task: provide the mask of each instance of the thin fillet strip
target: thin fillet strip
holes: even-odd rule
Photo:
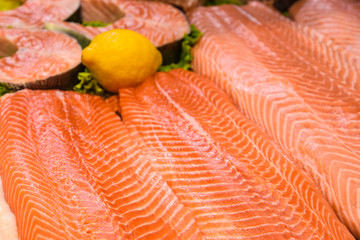
[[[103,27],[96,27],[84,26],[80,24],[71,22],[56,22],[55,24],[79,33],[90,39],[103,32],[113,29],[128,29],[133,30],[147,37],[157,47],[179,40],[186,34],[190,32],[190,28],[185,16],[180,10],[168,4],[159,2],[112,0],[104,0],[100,1],[96,0],[85,0],[82,9],[83,15],[83,19],[86,21],[100,20],[107,23],[111,23],[110,25]]]
[[[71,16],[80,6],[80,0],[51,0],[46,1],[40,0],[27,0],[23,2],[22,0],[23,4],[17,8],[7,11],[0,11],[0,27],[30,28],[42,28],[45,22],[50,21],[60,21],[65,20]]]
[[[297,22],[315,29],[328,37],[335,42],[339,49],[347,51],[355,57],[360,62],[360,4],[359,0],[302,0],[295,3],[289,10],[291,17]]]
[[[203,239],[190,212],[180,202],[166,183],[151,167],[148,159],[143,157],[134,139],[113,111],[101,98],[72,92],[50,91],[32,91],[26,90],[3,96],[0,107],[0,172],[4,187],[5,197],[16,217],[20,239]]]
[[[141,136],[145,151],[153,157],[152,165],[163,177],[185,206],[191,210],[203,234],[209,239],[354,239],[343,224],[339,220],[310,177],[298,166],[284,156],[255,123],[246,118],[235,106],[227,95],[208,80],[193,73],[178,69],[167,73],[157,73],[154,78],[149,78],[139,88],[120,89],[120,103],[124,124]]]
[[[204,35],[194,50],[194,58],[193,67],[198,73],[207,76],[215,82],[231,96],[237,105],[244,113],[263,127],[282,147],[288,153],[311,174],[331,204],[337,214],[355,235],[360,236],[358,226],[360,219],[360,190],[359,125],[359,106],[353,96],[335,81],[333,76],[323,75],[306,62],[307,58],[301,58],[300,51],[289,48],[290,43],[279,32],[275,33],[270,24],[264,24],[264,19],[268,20],[269,11],[257,3],[253,3],[244,8],[226,6],[207,8],[199,8],[190,15],[190,22],[198,26]],[[296,38],[290,31],[292,26],[282,28],[290,40]],[[308,36],[305,41],[310,41]],[[296,40],[300,42],[303,38]]]
[[[64,34],[54,32],[46,30],[34,29],[14,29],[0,28],[0,40],[5,39],[14,45],[16,49],[14,54],[6,57],[0,58],[0,81],[9,84],[17,86],[21,85],[30,87],[45,88],[63,87],[70,80],[59,76],[63,74],[68,73],[80,65],[81,61],[81,47],[75,39]]]

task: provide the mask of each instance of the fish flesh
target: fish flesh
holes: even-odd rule
[[[0,171],[5,198],[16,217],[19,238],[23,240],[40,239],[110,239],[203,239],[192,213],[183,205],[163,178],[154,171],[150,158],[143,154],[136,136],[130,133],[110,106],[99,97],[67,91],[53,90],[30,90],[26,89],[11,94],[7,94],[0,98]]]
[[[0,178],[0,240],[17,240],[18,238],[16,222],[14,214],[11,212],[10,208],[5,199],[3,191],[2,182]]]
[[[295,3],[289,10],[290,16],[297,22],[315,29],[334,41],[339,50],[347,51],[360,62],[360,1],[356,0],[302,0]]]
[[[257,125],[243,116],[236,108],[231,99],[209,81],[193,73],[182,70],[175,70],[169,73],[159,73],[135,89],[122,89],[120,93],[120,107],[124,123],[114,112],[115,96],[106,102],[99,97],[67,91],[53,90],[23,90],[3,96],[0,101],[0,173],[4,188],[5,198],[16,217],[19,239],[25,239],[215,239],[353,239],[347,229],[339,220],[310,177],[298,166],[287,158]]]
[[[287,157],[254,122],[245,117],[236,107],[227,95],[207,79],[191,72],[179,69],[167,73],[158,73],[136,88],[124,88],[119,90],[121,115],[124,123],[133,134],[140,136],[144,154],[150,155],[152,166],[166,181],[178,198],[194,217],[202,234],[208,239],[351,239],[355,239],[337,217],[311,178],[296,164]]]
[[[115,113],[120,114],[121,111],[119,103],[119,97],[118,95],[115,95],[111,96],[105,99],[105,101]]]
[[[188,11],[196,7],[201,5],[203,2],[203,0],[159,0],[159,2],[163,2],[166,3],[171,4],[180,8],[184,11]],[[88,16],[90,19],[94,18],[90,15],[88,15],[88,13],[86,9],[88,7],[86,6],[89,2],[89,0],[82,0],[82,5],[85,5],[85,9],[82,9],[82,16],[85,16],[85,20]],[[91,2],[98,2],[100,3],[104,1],[104,0],[90,0],[90,4]],[[154,0],[139,0],[142,1],[156,1]],[[121,0],[124,1],[135,1],[133,0]],[[136,1],[138,0],[134,0]]]
[[[90,40],[100,33],[110,30],[119,28],[124,29],[129,29],[137,32],[148,38],[156,47],[158,47],[178,41],[182,39],[184,35],[190,32],[190,27],[184,14],[178,9],[169,4],[159,2],[145,1],[104,0],[84,0],[82,3],[82,17],[84,21],[100,21],[111,24],[103,27],[82,26],[82,24],[71,22],[50,21],[46,24],[46,28],[67,33],[77,38],[82,36]]]
[[[241,111],[256,122],[299,164],[312,176],[340,218],[356,237],[360,237],[359,223],[360,219],[360,111],[358,85],[359,71],[347,55],[334,50],[315,30],[298,25],[258,2],[252,2],[243,7],[227,5],[208,8],[199,7],[189,15],[190,22],[196,25],[204,35],[193,49],[194,59],[192,66],[195,71],[215,82],[230,95]]]
[[[79,9],[80,5],[80,0],[49,0],[45,1],[41,0],[27,0],[23,1],[22,5],[14,9],[6,11],[0,11],[0,27],[28,28],[43,28],[45,21],[60,21],[65,20],[71,17]]]
[[[188,11],[196,7],[201,5],[204,1],[202,0],[161,0],[159,1],[167,3],[180,7],[182,10],[187,11]],[[150,0],[153,1],[155,0]]]
[[[64,34],[54,32],[46,30],[32,29],[0,28],[0,57],[0,82],[10,85],[15,88],[63,88],[69,85],[74,78],[75,80],[81,63],[81,47],[76,40]]]

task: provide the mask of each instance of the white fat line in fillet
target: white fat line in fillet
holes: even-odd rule
[[[258,25],[264,25],[259,21],[255,18],[256,17],[250,16],[252,15],[248,13],[239,7],[239,8],[236,9],[240,12],[250,20]]]
[[[181,116],[185,118],[195,129],[197,131],[207,140],[207,142],[212,144],[215,146],[217,145],[212,141],[211,137],[202,127],[196,120],[195,118],[191,116],[183,110],[181,106],[177,103],[169,96],[165,90],[161,88],[157,82],[156,83],[156,84],[161,93],[165,96],[168,101],[180,112]]]

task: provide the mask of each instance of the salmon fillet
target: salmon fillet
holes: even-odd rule
[[[311,175],[331,204],[338,216],[356,236],[360,236],[359,224],[360,220],[360,111],[358,86],[359,71],[346,55],[334,50],[313,30],[293,23],[258,2],[253,2],[243,7],[239,7],[227,5],[209,8],[198,8],[189,15],[191,23],[195,24],[204,34],[202,38],[193,51],[194,56],[193,69],[197,72],[208,77],[228,93],[242,112],[255,121],[272,136],[277,143]]]
[[[179,69],[166,73],[157,73],[154,78],[150,78],[137,88],[120,89],[120,106],[124,124],[134,133],[140,136],[144,153],[151,155],[151,162],[156,172],[164,178],[185,207],[191,211],[201,231],[207,239],[354,239],[343,224],[338,219],[328,203],[312,180],[302,169],[287,158],[282,152],[256,124],[245,117],[236,107],[228,96],[207,79],[193,73]]]
[[[39,0],[25,0],[22,5],[17,8],[7,11],[0,11],[0,27],[32,28],[42,28],[46,21],[60,21],[65,20],[75,13],[79,9],[80,5],[80,0],[45,0],[47,1]]]
[[[90,39],[103,32],[117,28],[133,30],[145,36],[157,47],[174,42],[183,38],[184,34],[190,33],[190,28],[185,16],[180,10],[168,4],[159,2],[112,0],[83,0],[82,5],[82,16],[84,21],[100,21],[111,24],[104,27],[98,27],[84,26],[80,24],[72,22],[49,22],[48,25],[55,25],[60,28],[80,34]]]
[[[32,30],[22,29],[15,29],[0,28],[0,45],[6,45],[7,48],[13,48],[10,54],[0,59],[0,82],[11,85],[16,88],[63,88],[69,84],[73,79],[76,79],[78,68],[81,62],[81,47],[76,40],[64,34],[44,30],[30,29]],[[0,48],[0,55],[8,50]]]
[[[162,177],[154,171],[150,159],[143,155],[135,135],[131,135],[127,129],[110,107],[99,97],[56,90],[43,91],[22,90],[12,94],[7,94],[0,99],[0,169],[5,198],[16,217],[20,240],[39,239],[117,239],[203,239],[191,212],[182,204]]]
[[[295,3],[289,10],[290,15],[296,22],[301,23],[317,30],[334,41],[340,50],[346,51],[360,62],[360,1],[356,0],[302,0]]]
[[[275,239],[353,239],[345,227],[340,222],[309,176],[299,167],[287,158],[254,123],[244,117],[225,94],[207,80],[192,73],[176,69],[170,73],[160,73],[135,89],[123,89],[120,93],[120,103],[124,123],[117,117],[112,106],[117,101],[112,97],[107,103],[98,97],[56,90],[44,91],[23,90],[0,98],[0,156],[0,172],[4,187],[4,195],[16,217],[20,239]]]
[[[15,215],[11,212],[10,208],[6,201],[4,197],[2,182],[0,178],[0,239],[3,240],[18,240],[18,237],[16,223]]]
[[[119,103],[119,97],[118,95],[114,95],[112,96],[107,98],[105,101],[112,110],[117,113],[120,114],[121,111]]]

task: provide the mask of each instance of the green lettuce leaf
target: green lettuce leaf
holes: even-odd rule
[[[167,65],[161,66],[158,71],[161,71],[166,72],[176,68],[182,68],[188,71],[191,67],[191,62],[193,58],[191,51],[192,47],[196,44],[203,34],[197,29],[195,25],[190,25],[191,30],[189,34],[185,34],[181,44],[182,44],[182,49],[179,62],[178,63],[174,63]]]
[[[102,95],[104,94],[104,90],[92,76],[90,72],[85,68],[84,72],[79,72],[78,75],[78,79],[80,82],[73,87],[73,90],[76,92],[81,93],[85,93],[95,95]]]
[[[290,17],[290,15],[288,11],[283,11],[282,14],[287,17]]]
[[[88,21],[90,22],[85,21],[83,22],[82,23],[83,26],[100,27],[104,27],[110,24],[111,23],[105,23],[101,21]]]
[[[241,0],[206,0],[204,4],[206,6],[211,6],[227,4],[234,4],[239,6],[244,5],[244,2]]]
[[[1,83],[0,81],[0,97],[6,94],[7,93],[12,93],[14,90],[8,85],[4,83]]]

